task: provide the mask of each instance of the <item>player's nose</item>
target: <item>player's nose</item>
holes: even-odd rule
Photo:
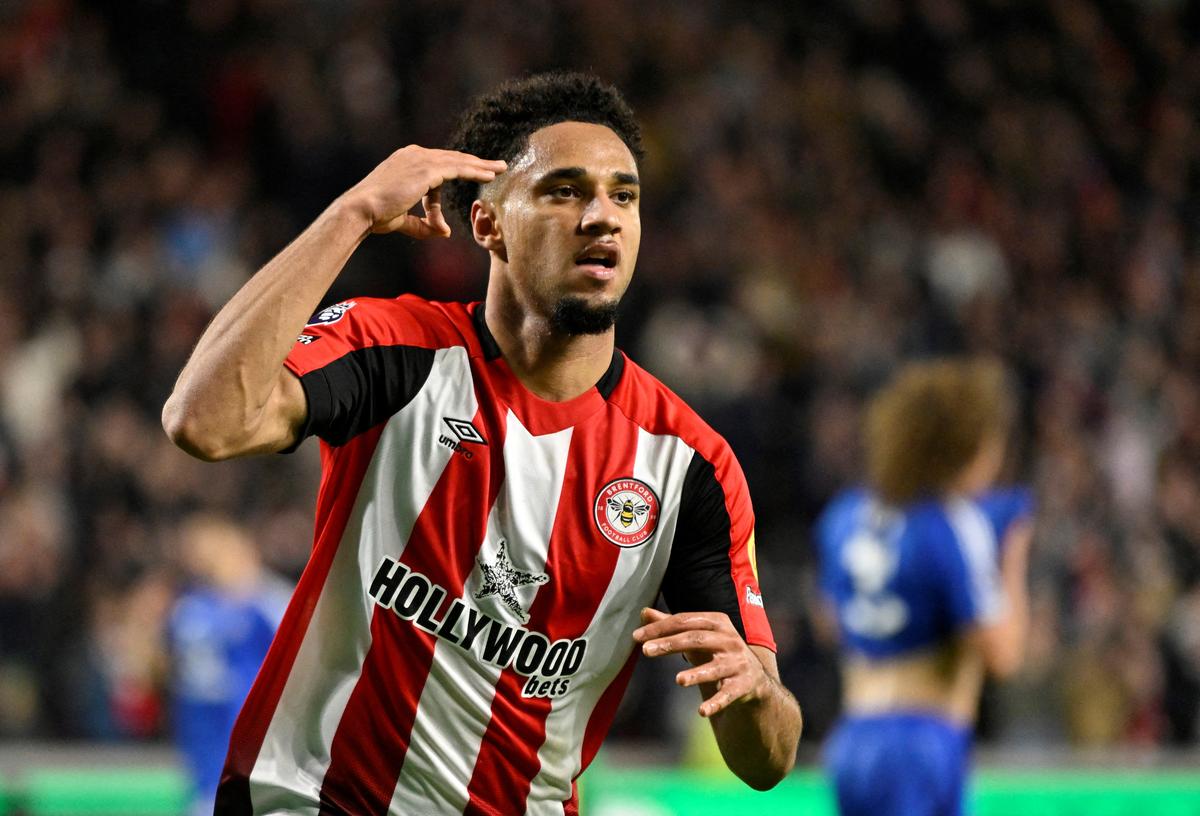
[[[609,234],[619,232],[621,228],[620,209],[607,195],[594,195],[584,209],[580,224],[582,231],[588,234]]]

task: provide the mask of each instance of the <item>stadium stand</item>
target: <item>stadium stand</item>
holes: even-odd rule
[[[857,476],[862,399],[903,359],[942,353],[995,352],[1018,372],[1025,404],[1012,475],[1035,484],[1042,507],[1033,559],[1034,635],[1027,667],[1014,683],[984,700],[983,741],[1006,746],[1195,746],[1200,712],[1200,140],[1200,7],[1185,3],[858,0],[804,4],[609,1],[603,4],[250,0],[100,2],[33,0],[0,6],[0,639],[0,737],[154,742],[164,738],[165,657],[159,631],[178,588],[177,520],[197,507],[232,514],[248,525],[273,568],[295,577],[310,544],[316,452],[211,467],[186,459],[159,430],[158,411],[195,338],[218,304],[325,204],[391,150],[408,142],[440,145],[461,102],[498,77],[558,66],[593,68],[625,89],[646,126],[650,154],[644,169],[646,239],[618,341],[715,424],[744,462],[759,517],[759,560],[785,679],[806,708],[806,740],[816,744],[838,709],[831,637],[818,624],[809,526],[826,499]],[[371,239],[329,296],[410,292],[452,299],[480,295],[484,261],[460,235],[436,251],[398,239]],[[671,676],[647,671],[637,679],[614,734],[678,751],[691,718],[655,702]]]

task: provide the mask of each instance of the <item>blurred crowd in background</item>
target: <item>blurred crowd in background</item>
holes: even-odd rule
[[[760,569],[785,679],[806,709],[806,741],[817,742],[837,712],[836,648],[815,588],[811,523],[829,496],[859,478],[863,400],[906,358],[963,353],[994,353],[1010,366],[1022,405],[1007,479],[1033,484],[1041,505],[1032,563],[1033,632],[1025,671],[986,697],[980,732],[995,745],[1195,746],[1200,713],[1200,8],[1195,3],[1068,0],[845,0],[805,3],[387,0],[17,0],[0,6],[0,736],[155,740],[171,733],[164,628],[174,600],[194,579],[180,550],[180,523],[196,510],[236,519],[274,571],[294,580],[306,563],[318,469],[315,441],[291,455],[210,466],[187,458],[160,431],[159,410],[207,319],[241,283],[335,197],[399,145],[442,145],[463,102],[501,78],[556,67],[592,69],[625,91],[645,127],[643,244],[618,343],[690,402],[730,441],[746,471],[757,508]],[[371,237],[326,299],[411,292],[442,299],[477,299],[484,291],[487,258],[458,232],[449,242]],[[680,746],[696,702],[644,665],[614,735]]]

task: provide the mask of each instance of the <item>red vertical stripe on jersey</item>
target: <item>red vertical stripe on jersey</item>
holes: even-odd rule
[[[321,444],[322,469],[324,474],[318,496],[316,518],[325,520],[324,526],[314,532],[314,551],[304,571],[258,675],[234,727],[218,798],[218,813],[251,814],[249,777],[320,596],[384,426],[382,424],[367,431],[337,450]],[[334,468],[331,460],[345,457],[346,466]]]
[[[321,813],[386,814],[403,763],[424,684],[432,662],[436,638],[380,607],[372,617],[372,644],[333,740],[330,763],[321,788]],[[474,419],[477,428],[482,428],[488,445],[472,446],[473,458],[453,454],[414,526],[399,561],[445,588],[448,595],[442,606],[460,596],[485,534],[489,508],[494,504],[504,477],[503,451],[504,421],[495,404],[481,399],[481,408]],[[464,542],[464,546],[446,548],[438,544],[447,540]],[[470,496],[486,490],[486,501]]]
[[[564,803],[564,816],[579,816],[579,804],[578,787],[576,781],[572,780],[572,797]]]
[[[593,420],[576,427],[571,440],[562,491],[548,549],[546,571],[551,580],[539,589],[530,611],[529,630],[542,632],[551,640],[582,636],[597,611],[616,567],[620,549],[603,538],[597,529],[593,537],[578,538],[578,530],[596,530],[591,515],[599,490],[612,479],[632,476],[637,442],[637,427],[610,408],[608,421]],[[538,752],[545,738],[545,724],[553,703],[549,698],[523,698],[521,692],[527,678],[510,667],[502,672],[493,702],[489,721],[468,789],[469,802],[464,814],[523,813],[531,782],[539,769]]]

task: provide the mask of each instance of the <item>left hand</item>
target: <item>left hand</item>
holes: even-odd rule
[[[693,667],[676,674],[676,683],[685,687],[712,683],[716,693],[705,693],[706,699],[698,710],[701,716],[710,717],[736,703],[745,703],[763,699],[769,691],[770,679],[762,663],[734,627],[726,613],[708,612],[689,612],[670,615],[651,608],[643,608],[641,615],[643,626],[633,632],[633,637],[648,658],[671,654],[682,654]]]

